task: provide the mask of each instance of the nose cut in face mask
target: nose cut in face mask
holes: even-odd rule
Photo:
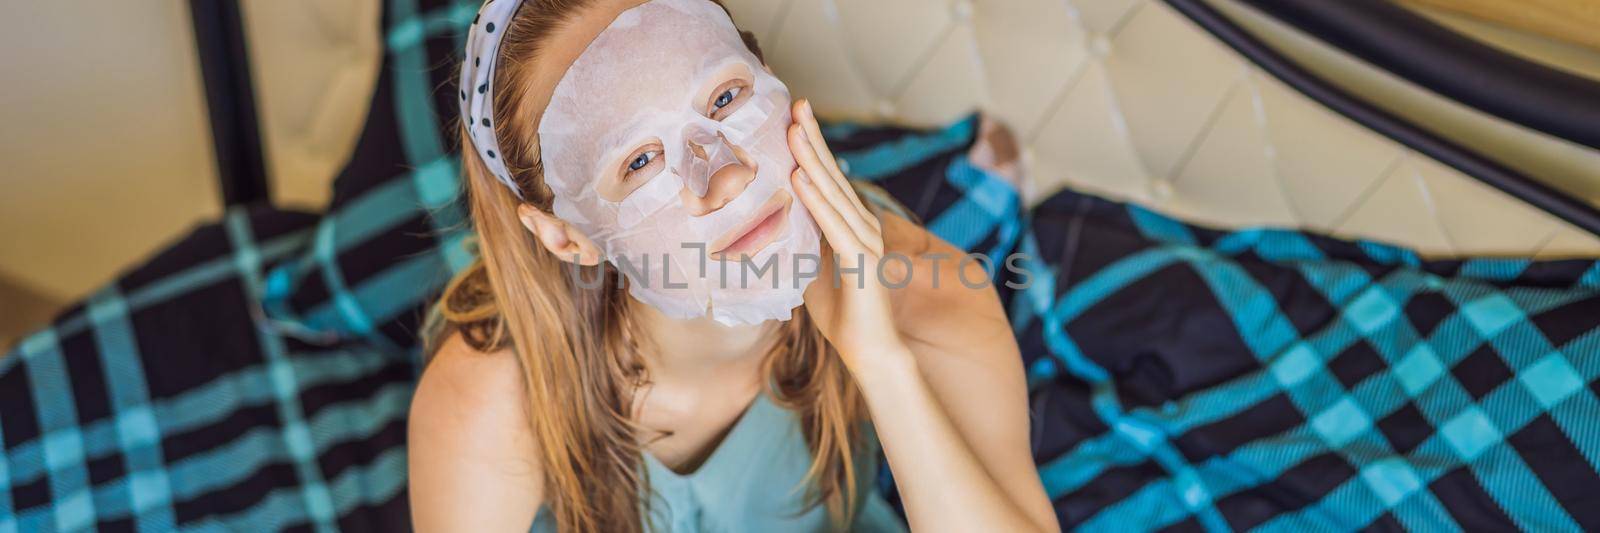
[[[555,194],[554,211],[603,247],[607,260],[628,278],[629,294],[675,318],[709,316],[726,325],[789,319],[820,265],[818,228],[790,189],[788,177],[796,165],[786,143],[790,104],[788,89],[747,49],[725,11],[708,0],[653,0],[622,13],[578,58],[558,84],[538,129],[546,182]]]
[[[685,163],[679,167],[677,174],[685,179],[685,189],[680,193],[692,216],[702,216],[722,207],[758,176],[759,164],[745,149],[733,144],[721,131],[711,131],[692,124],[685,131],[686,144],[683,149]]]

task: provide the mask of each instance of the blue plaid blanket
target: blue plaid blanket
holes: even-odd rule
[[[29,336],[0,361],[0,440],[5,445],[0,467],[0,531],[162,530],[272,530],[309,526],[391,530],[405,528],[404,420],[414,368],[406,357],[371,349],[300,350],[258,320],[262,273],[306,248],[314,216],[263,210],[234,209],[221,224],[205,226],[64,314],[49,328]]]
[[[1036,258],[1031,270],[1044,282],[1013,298],[1013,318],[1029,360],[1040,473],[1064,524],[1088,530],[1134,529],[1391,530],[1575,530],[1600,528],[1600,383],[1600,263],[1588,260],[1537,262],[1520,259],[1422,260],[1407,250],[1372,242],[1350,242],[1282,230],[1215,231],[1191,226],[1138,207],[1065,192],[1037,208],[1022,246]]]
[[[1191,226],[1136,207],[1067,192],[1025,213],[1013,188],[965,160],[978,122],[970,118],[933,132],[834,124],[826,132],[850,175],[875,184],[943,238],[965,249],[997,256],[1028,253],[1026,291],[1001,286],[1030,372],[1035,456],[1063,525],[1085,529],[1600,529],[1597,405],[1600,266],[1591,261],[1532,262],[1507,258],[1427,262],[1400,248],[1276,230],[1217,231]],[[322,216],[237,206],[69,310],[0,359],[0,531],[151,530],[403,530],[409,528],[405,489],[405,414],[418,366],[416,332],[426,306],[452,272],[471,261],[448,136],[454,108],[448,67],[475,1],[385,0],[388,56],[358,150],[335,184],[334,206]],[[996,268],[997,281],[1023,281]]]

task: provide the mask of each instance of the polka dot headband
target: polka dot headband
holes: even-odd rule
[[[459,83],[461,103],[460,114],[474,149],[490,171],[521,200],[521,193],[505,165],[492,123],[495,63],[505,29],[522,4],[522,0],[489,0],[482,5],[469,30]]]

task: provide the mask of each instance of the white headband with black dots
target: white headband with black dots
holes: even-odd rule
[[[460,114],[474,149],[490,171],[520,199],[521,194],[505,165],[492,122],[495,63],[505,29],[522,4],[522,0],[489,0],[482,5],[469,30],[459,83],[461,103]]]

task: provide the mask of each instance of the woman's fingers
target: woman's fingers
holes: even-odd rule
[[[876,231],[881,231],[881,222],[866,209],[865,205],[849,184],[847,178],[838,166],[837,161],[822,135],[811,104],[808,99],[803,99],[800,104],[796,105],[793,114],[797,117],[796,122],[805,130],[806,136],[822,163],[836,180],[846,196],[850,199],[853,206]]]
[[[817,223],[828,243],[841,256],[840,263],[847,267],[859,266],[855,255],[863,252],[864,246],[854,230],[842,217],[839,208],[822,195],[816,180],[811,178],[809,173],[804,168],[795,170],[791,177],[794,189]]]
[[[832,156],[831,150],[827,148],[819,133],[813,137],[811,132],[820,130],[810,103],[808,99],[801,99],[795,102],[791,111],[794,123],[802,125],[806,129],[807,137],[820,146],[818,152],[825,155],[824,164],[831,173],[843,177],[843,173]]]
[[[811,179],[811,185],[819,193],[820,197],[830,204],[850,229],[863,242],[869,242],[873,234],[878,232],[875,226],[867,222],[862,213],[841,188],[841,180],[823,164],[801,125],[795,124],[789,128],[789,141],[791,149],[798,165]]]

